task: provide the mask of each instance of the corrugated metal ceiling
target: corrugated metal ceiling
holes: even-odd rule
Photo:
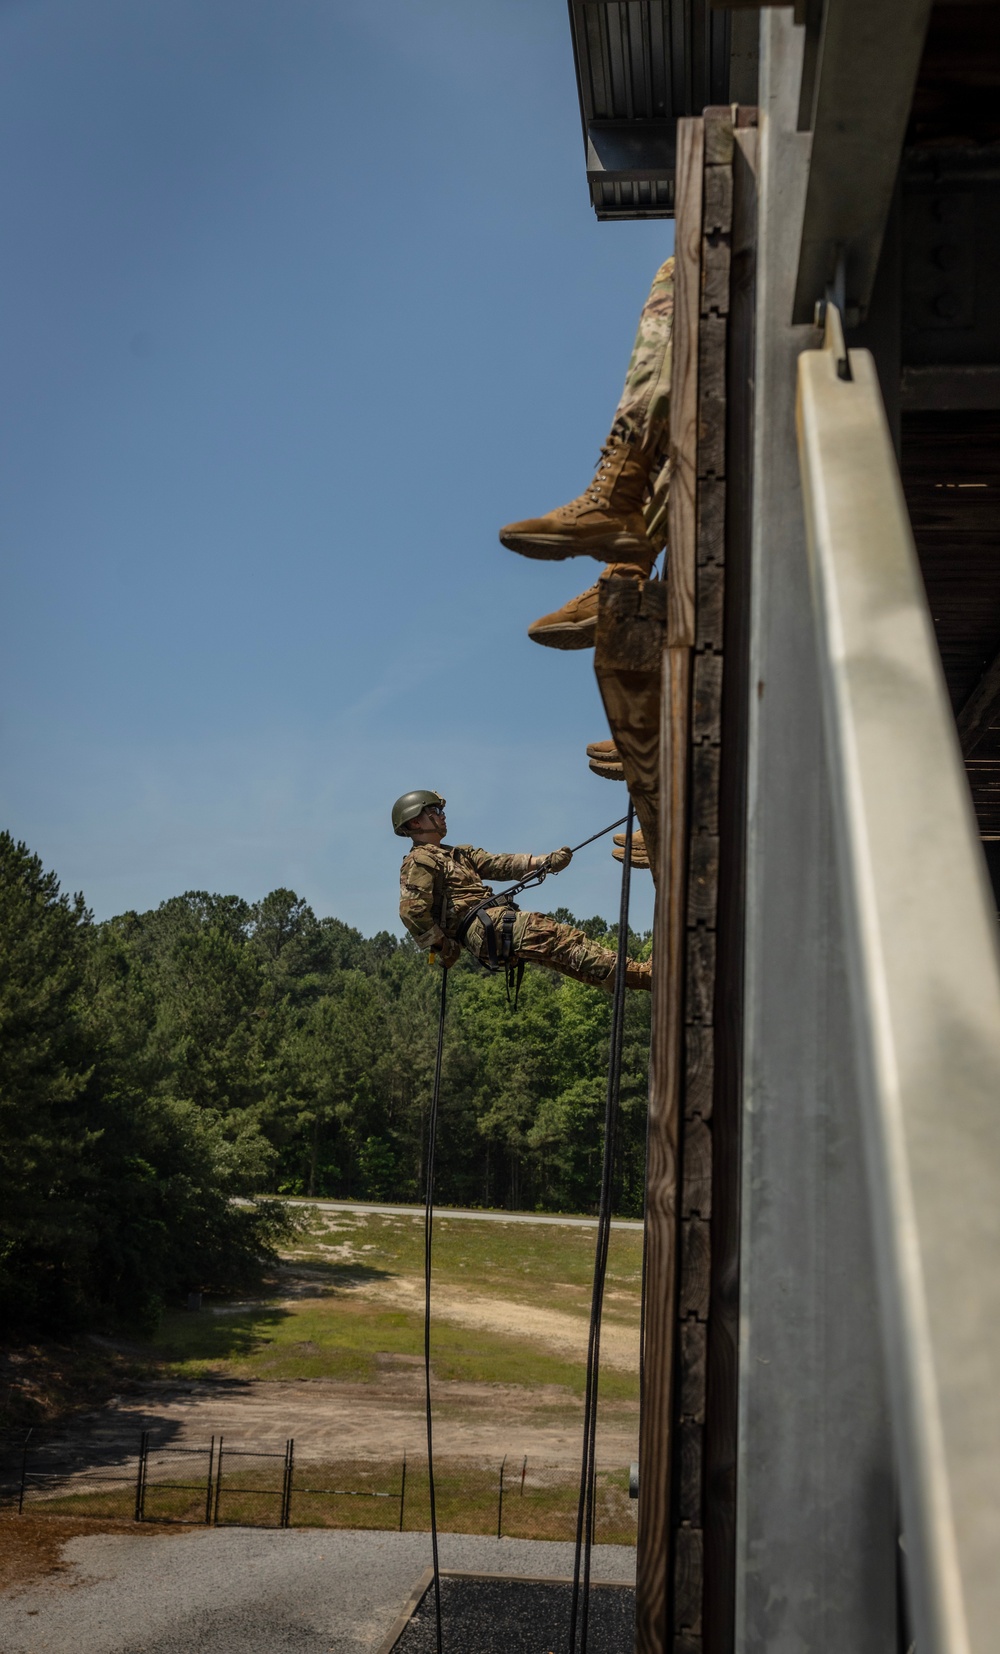
[[[681,116],[700,114],[707,105],[727,103],[730,97],[730,13],[711,9],[707,0],[568,0],[592,203],[599,218],[672,216],[676,120]]]

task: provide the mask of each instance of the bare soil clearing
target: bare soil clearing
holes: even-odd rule
[[[141,1430],[149,1431],[156,1447],[202,1447],[222,1435],[228,1444],[280,1448],[294,1436],[297,1460],[397,1462],[424,1452],[422,1234],[418,1217],[322,1212],[265,1291],[247,1300],[209,1304],[199,1313],[168,1315],[156,1347],[115,1355],[128,1378],[106,1404],[76,1418],[46,1450],[47,1466],[64,1474],[121,1466],[134,1459]],[[442,1457],[495,1464],[505,1454],[568,1470],[579,1462],[593,1239],[584,1229],[466,1221],[442,1227],[436,1244],[433,1294],[436,1446]],[[641,1237],[626,1231],[615,1234],[601,1354],[604,1371],[598,1452],[601,1465],[623,1467],[637,1454],[638,1414],[634,1377],[638,1368]]]
[[[89,1462],[102,1462],[133,1453],[141,1430],[151,1430],[157,1441],[179,1446],[200,1445],[221,1434],[235,1446],[238,1439],[282,1447],[289,1436],[296,1438],[296,1452],[307,1457],[399,1457],[422,1453],[424,1445],[423,1371],[398,1359],[385,1362],[377,1386],[310,1380],[288,1382],[205,1380],[185,1386],[154,1380],[135,1395],[120,1398],[88,1420]],[[435,1387],[435,1446],[445,1456],[495,1459],[507,1452],[538,1458],[553,1464],[573,1464],[579,1458],[583,1403],[556,1386],[528,1390],[515,1386],[450,1383]],[[601,1417],[600,1454],[602,1462],[628,1463],[635,1455],[639,1412],[635,1403],[619,1403]]]
[[[454,1287],[433,1293],[433,1316],[469,1328],[504,1334],[512,1338],[537,1341],[549,1349],[585,1362],[589,1323],[581,1315],[507,1299],[483,1297],[469,1291],[458,1291]],[[603,1365],[625,1371],[637,1371],[639,1356],[639,1330],[637,1326],[622,1326],[609,1321],[603,1327],[601,1349]],[[409,1309],[422,1308],[422,1286],[410,1280],[403,1279],[369,1288],[363,1294],[371,1299],[397,1303]]]

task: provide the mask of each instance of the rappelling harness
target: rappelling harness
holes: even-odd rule
[[[591,1560],[596,1514],[596,1432],[602,1309],[611,1223],[612,1193],[623,1043],[632,837],[634,810],[630,801],[627,816],[573,847],[574,853],[619,826],[626,826],[604,1126],[601,1187],[588,1341],[583,1437],[568,1645],[568,1654],[587,1654]],[[436,1134],[441,1085],[448,971],[442,972],[433,1090],[429,1117],[425,1188],[424,1261],[425,1290],[424,1323],[425,1404],[435,1616],[436,1654],[443,1654],[440,1577],[434,1469],[430,1347],[431,1269]],[[517,908],[513,897],[543,882],[550,869],[543,864],[509,889],[481,900],[463,917],[455,939],[463,943],[473,921],[478,917],[484,929],[488,971],[505,970],[509,1001],[513,972],[515,1008],[524,964],[513,955],[513,932]],[[499,927],[486,910],[502,907]],[[445,917],[443,892],[441,918]]]
[[[507,999],[516,1010],[526,962],[515,957],[514,936],[516,916],[520,910],[514,898],[527,889],[538,887],[552,870],[544,863],[508,889],[488,896],[477,903],[464,915],[456,931],[455,940],[463,945],[473,923],[478,920],[482,926],[486,958],[478,961],[482,968],[492,975],[504,971]],[[629,821],[631,805],[629,814],[572,848],[572,854]],[[447,892],[442,890],[440,922],[443,930]],[[501,909],[499,919],[493,918],[496,909]]]

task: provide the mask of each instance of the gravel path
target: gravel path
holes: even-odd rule
[[[0,1647],[4,1654],[262,1654],[373,1654],[431,1560],[427,1534],[381,1534],[352,1531],[278,1531],[207,1529],[161,1536],[97,1535],[70,1540],[63,1554],[71,1569],[0,1602]],[[572,1570],[572,1545],[444,1534],[441,1540],[441,1567],[476,1572],[565,1578]],[[596,1580],[634,1582],[635,1552],[623,1547],[595,1547],[593,1575]]]

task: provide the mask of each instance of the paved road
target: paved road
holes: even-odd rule
[[[274,1654],[374,1654],[430,1562],[430,1535],[311,1530],[270,1531],[220,1528],[165,1535],[92,1535],[70,1541],[63,1554],[71,1569],[14,1596],[0,1598],[0,1647],[4,1654]],[[572,1545],[442,1534],[442,1568],[509,1575],[566,1577],[572,1570]],[[632,1583],[636,1554],[631,1548],[599,1546],[594,1550],[594,1579]]]
[[[596,1227],[597,1217],[514,1212],[490,1210],[456,1209],[442,1206],[435,1209],[438,1217],[510,1223],[539,1224],[579,1227]],[[422,1216],[423,1206],[387,1205],[352,1203],[315,1199],[289,1199],[287,1203],[346,1213]],[[618,1229],[642,1230],[641,1220],[613,1220],[611,1226]]]

